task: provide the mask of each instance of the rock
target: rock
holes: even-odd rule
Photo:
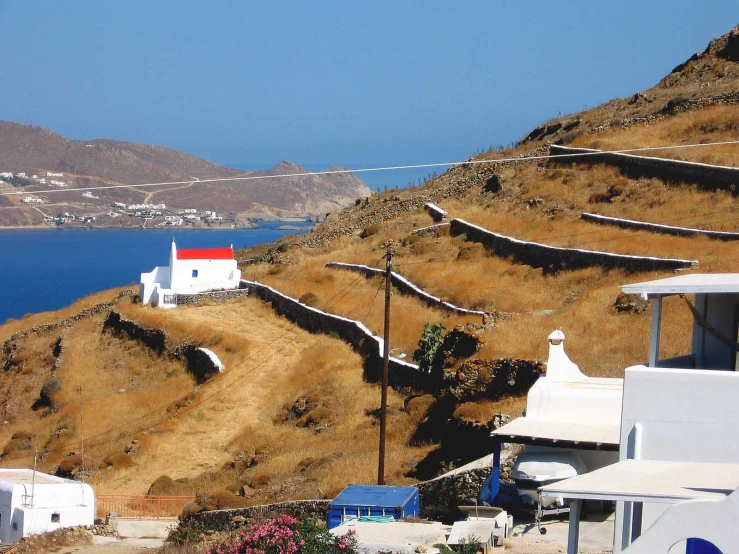
[[[642,314],[648,311],[650,307],[650,302],[642,299],[639,295],[630,295],[620,292],[614,303],[614,307],[618,313]]]

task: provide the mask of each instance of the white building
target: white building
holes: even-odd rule
[[[576,506],[588,500],[617,502],[613,553],[658,554],[708,554],[736,552],[736,523],[739,512],[739,435],[739,386],[737,330],[739,319],[739,274],[687,274],[669,278],[623,286],[623,292],[639,295],[652,302],[652,333],[648,366],[626,368],[620,421],[619,462],[592,472],[542,487],[541,494],[560,496],[571,500]],[[693,318],[690,352],[668,359],[659,359],[663,298],[679,294]],[[579,509],[570,510],[569,554],[578,552]]]
[[[26,536],[52,531],[64,527],[93,525],[95,514],[95,498],[92,488],[86,484],[26,469],[0,469],[0,541],[4,543],[15,542]]]
[[[63,173],[61,172],[48,172],[47,170],[47,177],[63,177]]]
[[[623,379],[590,377],[582,373],[577,365],[570,360],[564,349],[565,334],[558,330],[549,335],[549,352],[545,373],[530,389],[527,396],[526,414],[493,431],[492,436],[495,442],[493,475],[499,474],[500,449],[501,443],[526,444],[524,453],[519,455],[512,471],[524,508],[533,513],[540,499],[545,510],[560,512],[567,509],[564,498],[557,496],[539,498],[537,490],[542,484],[595,470],[618,461],[618,452],[623,385]],[[493,478],[491,497],[497,493],[497,478]]]
[[[35,197],[26,197],[21,200],[25,203],[30,204],[41,204],[44,202],[41,198]]]
[[[174,239],[171,246],[169,266],[156,268],[150,272],[141,274],[140,291],[140,301],[144,304],[167,307],[175,307],[177,294],[189,294],[238,288],[241,274],[233,255],[233,248],[177,249]]]

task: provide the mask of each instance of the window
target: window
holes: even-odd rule
[[[198,276],[198,271],[197,269],[193,269],[192,272],[192,278],[197,278]]]
[[[51,516],[51,522],[54,523],[59,523],[60,521],[60,514],[58,513],[52,513]]]

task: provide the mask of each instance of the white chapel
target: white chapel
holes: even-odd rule
[[[144,304],[165,307],[176,307],[176,295],[200,293],[209,291],[234,289],[238,288],[241,276],[233,252],[233,246],[225,248],[178,249],[173,238],[171,249],[169,266],[155,267],[153,271],[141,274],[139,300]]]

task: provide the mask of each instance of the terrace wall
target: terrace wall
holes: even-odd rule
[[[368,379],[377,380],[381,377],[382,360],[384,341],[376,336],[361,322],[325,312],[302,303],[266,285],[256,282],[241,280],[242,285],[263,301],[271,303],[273,310],[301,327],[313,333],[335,333],[343,340],[351,345],[353,349],[365,357],[365,371]],[[432,386],[430,374],[420,370],[417,365],[406,362],[390,356],[389,363],[389,384],[394,387],[410,387],[415,389],[424,390]]]
[[[481,243],[488,249],[494,251],[496,255],[503,257],[513,256],[516,261],[536,268],[540,267],[550,274],[564,270],[572,270],[596,266],[611,269],[621,268],[631,272],[666,270],[674,270],[698,266],[698,262],[693,260],[670,259],[627,255],[577,249],[556,247],[520,240],[493,232],[459,219],[454,219],[450,221],[452,235],[466,234],[467,240]]]
[[[455,313],[463,315],[471,315],[483,317],[487,314],[483,311],[466,309],[445,301],[428,293],[398,273],[391,271],[391,282],[400,292],[417,298],[431,307],[443,309]],[[358,264],[350,264],[338,262],[328,262],[325,267],[355,271],[361,273],[368,277],[385,275],[385,271],[380,269]]]
[[[739,168],[712,165],[686,161],[621,153],[605,152],[592,149],[567,147],[552,144],[550,148],[550,154],[557,157],[548,159],[550,164],[570,164],[574,163],[593,164],[600,163],[613,166],[633,178],[646,177],[681,183],[693,183],[707,190],[726,190],[736,194],[736,189],[739,184]],[[593,153],[583,157],[584,153]]]
[[[625,219],[604,216],[597,214],[587,213],[583,213],[580,219],[594,223],[604,225],[611,225],[626,229],[644,230],[656,233],[663,234],[692,237],[697,236],[705,236],[712,239],[727,241],[739,240],[739,233],[734,232],[714,231],[671,226]]]

